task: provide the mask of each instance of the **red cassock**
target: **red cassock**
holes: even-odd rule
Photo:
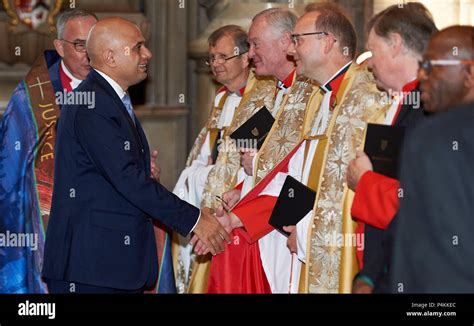
[[[394,179],[372,171],[366,171],[358,182],[351,210],[352,219],[359,222],[356,231],[356,235],[364,234],[365,224],[368,224],[374,227],[382,229],[386,229],[397,212],[399,207],[398,192],[400,185],[398,180]],[[363,267],[363,250],[357,250],[357,257],[360,269]]]
[[[399,181],[394,179],[372,171],[367,171],[361,178],[358,184],[351,210],[352,217],[355,221],[366,223],[377,228],[386,229],[398,210],[399,204],[398,195]]]
[[[279,172],[288,173],[288,163],[302,143],[300,143],[262,180],[243,198],[232,211],[243,222],[244,228],[234,229],[231,233],[231,244],[227,245],[224,252],[213,257],[211,262],[207,293],[272,293],[261,262],[258,240],[274,229],[268,222],[278,197],[259,195]]]

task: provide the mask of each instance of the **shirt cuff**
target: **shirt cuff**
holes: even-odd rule
[[[306,216],[296,224],[297,240],[297,256],[300,261],[304,263],[306,263],[306,257],[307,243],[308,231],[310,223],[312,219],[313,214],[313,210],[309,211]]]
[[[359,274],[357,274],[354,280],[360,280],[371,286],[373,288],[375,287],[373,282],[372,279],[365,275]]]
[[[199,221],[201,217],[201,209],[199,212],[199,215],[196,221],[196,222],[192,228],[189,233],[192,233],[199,222]]]

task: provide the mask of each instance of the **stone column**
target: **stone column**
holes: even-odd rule
[[[342,7],[346,9],[346,12],[351,20],[353,22],[357,37],[357,53],[359,54],[365,51],[366,36],[365,29],[366,24],[370,19],[373,16],[374,0],[363,0],[359,1],[347,0],[334,0],[334,2],[338,4]]]
[[[189,8],[192,1],[188,0],[144,0],[144,10],[148,23],[146,30],[148,31],[147,46],[153,54],[153,58],[149,63],[149,74],[147,79],[144,105],[137,107],[136,113],[142,123],[148,139],[151,151],[156,148],[159,150],[158,163],[161,167],[162,173],[161,181],[167,188],[172,189],[184,165],[188,146],[188,132],[187,123],[189,112],[187,73],[187,55],[186,51]]]

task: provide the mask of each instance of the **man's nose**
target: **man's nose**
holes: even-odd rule
[[[253,58],[255,55],[255,50],[253,45],[250,45],[249,49],[248,56],[250,59],[254,59]]]
[[[143,57],[147,59],[147,60],[151,59],[153,55],[152,54],[152,53],[147,47],[143,46],[143,51],[142,53]]]
[[[215,68],[215,67],[225,64],[225,60],[224,63],[219,62],[219,60],[211,60],[211,66]]]

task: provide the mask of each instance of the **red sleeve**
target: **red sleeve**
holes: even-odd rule
[[[356,221],[362,222],[381,229],[386,229],[397,212],[399,207],[398,192],[400,185],[398,180],[394,179],[372,171],[367,171],[360,179],[356,188],[355,195],[351,210],[352,217]]]
[[[263,196],[259,196],[249,201],[244,205],[237,207],[231,211],[240,219],[244,226],[249,237],[247,240],[252,243],[258,240],[270,232],[274,229],[268,222],[278,197],[265,195]]]
[[[234,189],[242,190],[243,185],[243,181],[241,182],[240,183],[236,185]]]

